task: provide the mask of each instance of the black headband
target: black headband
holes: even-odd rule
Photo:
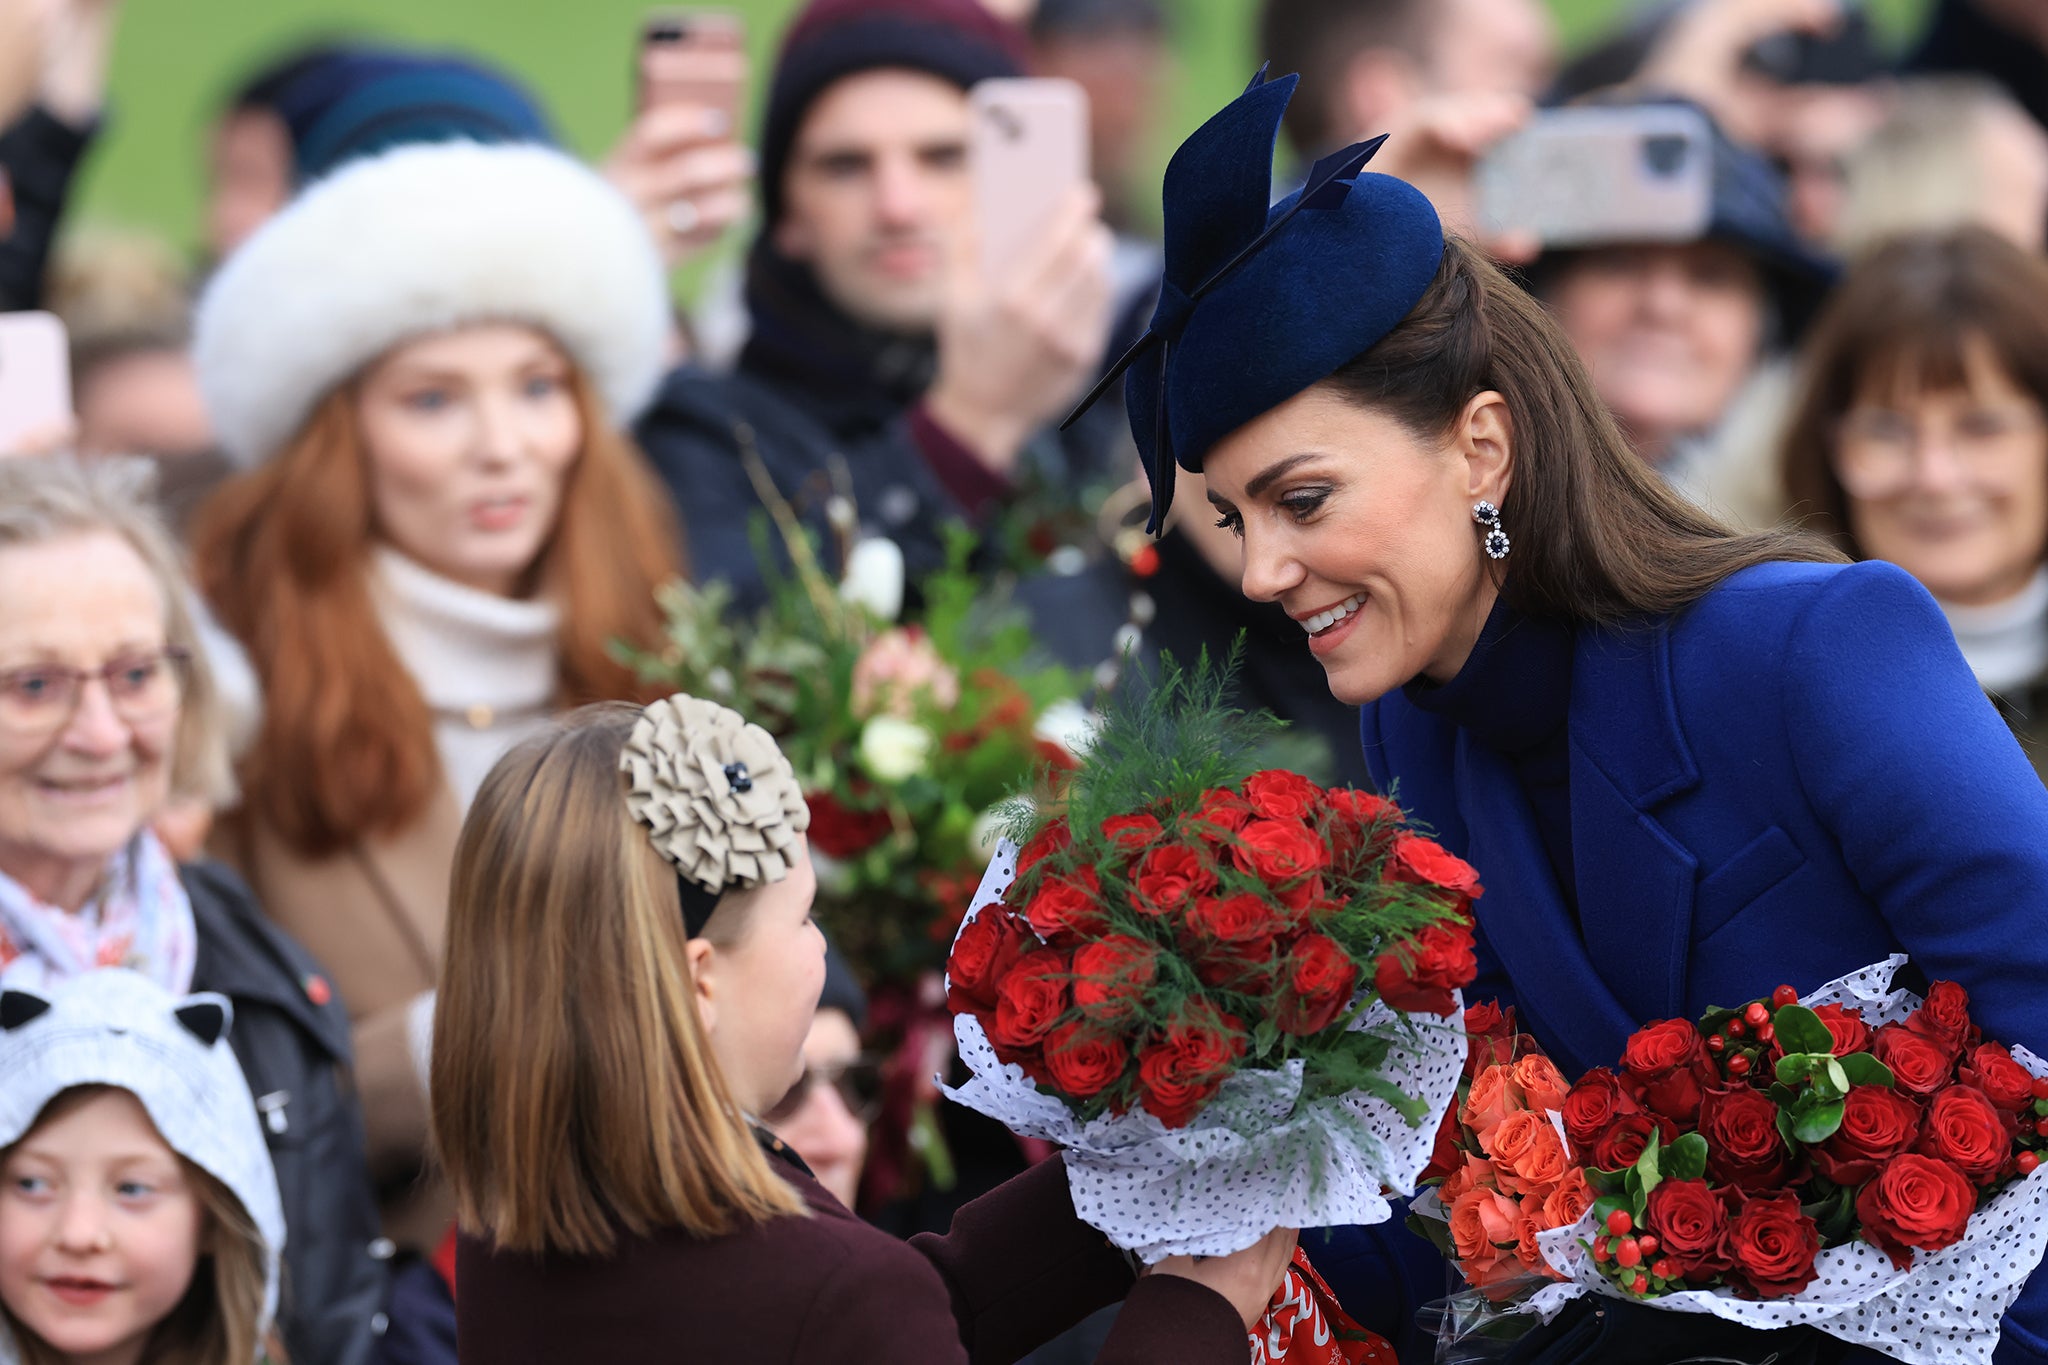
[[[701,937],[725,891],[712,891],[678,872],[676,882],[687,938]]]

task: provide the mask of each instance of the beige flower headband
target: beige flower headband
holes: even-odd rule
[[[645,707],[622,751],[619,767],[628,779],[628,806],[634,818],[648,830],[658,852],[677,869],[690,935],[700,933],[720,895],[728,890],[750,888],[781,881],[794,866],[796,837],[808,829],[809,811],[789,762],[767,732],[722,705],[679,693]]]

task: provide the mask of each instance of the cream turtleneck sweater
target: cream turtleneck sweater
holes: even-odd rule
[[[424,696],[433,715],[436,743],[448,783],[465,813],[490,768],[509,748],[538,730],[550,716],[558,686],[557,645],[559,610],[547,600],[509,600],[442,578],[394,550],[381,547],[375,552],[370,580],[371,595],[388,638]]]
[[[1984,690],[2001,694],[2030,686],[2048,672],[2048,566],[2038,570],[2023,590],[2009,600],[1975,608],[1940,602],[1962,653]]]
[[[396,653],[423,693],[433,717],[436,745],[449,786],[465,814],[486,774],[506,750],[541,727],[551,714],[558,684],[557,651],[558,608],[550,602],[504,599],[440,577],[392,549],[381,547],[373,553],[369,575],[372,600]],[[258,680],[241,645],[197,603],[201,637],[229,718],[230,743],[238,754],[254,740],[260,726],[262,701]]]

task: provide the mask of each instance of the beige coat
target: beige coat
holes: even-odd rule
[[[387,1235],[401,1245],[431,1251],[454,1217],[452,1199],[427,1159],[429,1128],[426,1098],[408,1036],[407,1018],[415,1000],[438,983],[445,937],[448,889],[461,822],[453,793],[444,792],[415,825],[396,837],[370,841],[330,858],[308,859],[291,850],[267,823],[241,811],[223,823],[221,849],[250,882],[266,912],[322,963],[353,1021],[355,1071],[366,1129],[368,1162],[380,1197]]]

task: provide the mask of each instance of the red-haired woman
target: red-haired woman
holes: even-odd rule
[[[324,962],[351,1013],[372,1172],[384,1196],[387,1232],[404,1245],[433,1246],[451,1208],[421,1174],[428,1136],[423,1071],[452,859],[463,811],[497,756],[567,705],[636,693],[635,679],[606,652],[615,639],[648,641],[659,626],[652,590],[678,567],[671,510],[620,429],[652,394],[663,365],[665,289],[654,250],[627,201],[569,158],[538,147],[459,142],[401,148],[344,168],[311,189],[248,242],[216,277],[201,305],[195,354],[222,442],[245,471],[204,507],[195,537],[199,577],[212,611],[247,654],[255,676],[239,812],[224,822],[222,839],[270,912]]]

